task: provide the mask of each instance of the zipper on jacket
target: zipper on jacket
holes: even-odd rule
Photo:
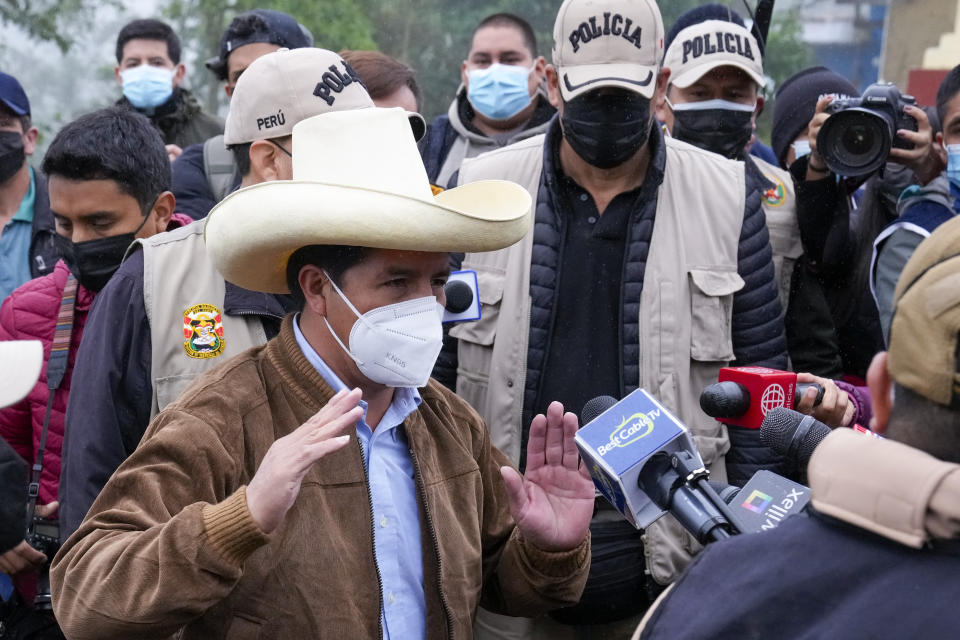
[[[443,588],[442,579],[442,570],[439,544],[431,513],[430,512],[422,475],[418,460],[412,446],[409,449],[415,472],[417,486],[423,503],[425,518],[436,558],[436,572],[437,586],[446,623],[448,639],[453,639],[452,618]]]
[[[381,574],[377,560],[375,541],[375,516],[373,508],[372,496],[372,492],[367,474],[367,465],[363,453],[363,446],[358,437],[357,442],[358,447],[361,457],[361,462],[364,467],[364,486],[366,490],[368,499],[368,506],[370,517],[372,550],[378,586],[378,596],[379,600],[378,621],[379,637],[384,638],[383,627],[384,614],[383,591],[383,583]]]

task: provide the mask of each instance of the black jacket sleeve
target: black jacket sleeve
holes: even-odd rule
[[[186,147],[180,156],[173,163],[171,167],[172,175],[172,190],[176,199],[176,211],[188,215],[195,220],[205,218],[209,212],[218,202],[211,191],[204,168],[203,149],[203,144],[197,144]]]
[[[743,224],[741,230],[738,257],[738,271],[745,283],[744,287],[734,295],[732,327],[733,347],[737,365],[756,364],[784,370],[787,365],[787,348],[784,325],[776,287],[769,235],[762,206],[760,190],[748,187]]]
[[[0,438],[0,505],[0,554],[4,553],[24,540],[25,526],[25,510],[28,478],[27,473],[27,465],[23,459],[7,442]]]
[[[806,181],[807,158],[802,158],[789,167],[795,187],[797,214],[803,248],[811,267],[824,274],[848,269],[850,257],[855,255],[856,241],[850,229],[850,208],[844,187],[838,183],[833,173],[820,180]]]
[[[150,329],[143,300],[143,252],[137,252],[126,261],[97,296],[87,321],[75,365],[67,411],[60,486],[59,490],[61,533],[64,539],[78,528],[90,506],[114,471],[136,447],[149,423],[152,397]]]

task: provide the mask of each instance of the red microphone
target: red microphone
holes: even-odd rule
[[[722,422],[750,429],[760,429],[764,419],[771,410],[778,407],[794,408],[801,400],[805,391],[812,387],[819,390],[814,404],[818,405],[822,400],[824,391],[821,385],[814,383],[797,383],[797,373],[776,370],[760,367],[727,367],[720,370],[717,382],[705,388],[700,397],[701,408],[708,415]]]

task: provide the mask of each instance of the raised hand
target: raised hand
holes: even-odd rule
[[[502,467],[501,472],[506,486],[510,510],[524,538],[538,548],[549,551],[569,550],[580,544],[586,535],[593,512],[595,491],[588,470],[580,461],[574,439],[578,426],[578,419],[573,413],[564,413],[562,403],[552,402],[545,417],[542,413],[533,419],[529,433],[526,473],[522,476],[512,467]]]
[[[312,464],[324,456],[345,446],[349,442],[350,434],[335,436],[347,428],[355,425],[362,416],[362,408],[357,405],[362,397],[359,388],[349,391],[341,390],[321,410],[293,432],[275,441],[270,447],[246,490],[247,505],[253,519],[263,532],[269,533],[279,525],[297,497],[302,481]]]

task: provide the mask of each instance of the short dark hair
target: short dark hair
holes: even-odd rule
[[[406,85],[413,94],[419,109],[421,94],[413,69],[398,60],[378,51],[367,50],[361,51],[344,50],[340,52],[340,56],[355,70],[366,87],[371,99],[376,100],[389,96]]]
[[[960,411],[937,403],[895,382],[894,387],[894,402],[887,425],[886,436],[892,439],[921,450],[947,462],[960,463]]]
[[[949,71],[940,84],[937,92],[936,101],[936,107],[938,116],[942,126],[946,125],[947,107],[948,103],[960,92],[960,64]]]
[[[525,45],[530,52],[532,57],[538,56],[538,50],[536,38],[534,30],[528,22],[522,18],[514,14],[506,12],[501,12],[490,15],[483,19],[474,30],[471,36],[471,43],[477,32],[486,27],[512,27],[518,29],[521,33],[523,37]]]
[[[1,113],[8,118],[12,119],[16,119],[20,121],[22,128],[22,132],[25,133],[29,130],[32,124],[31,116],[29,114],[21,116],[15,113],[0,101],[0,113]]]
[[[116,46],[116,56],[118,64],[122,63],[123,49],[127,42],[134,39],[143,39],[164,41],[167,46],[168,56],[175,65],[180,63],[181,55],[181,46],[180,39],[170,26],[160,20],[152,19],[139,19],[129,23],[122,28],[118,36]]]
[[[248,175],[251,171],[250,152],[251,147],[254,141],[234,144],[227,147],[232,154],[240,176],[243,177]],[[280,146],[280,141],[292,139],[292,134],[288,134],[274,138],[267,138],[263,139],[272,141]],[[284,147],[288,151],[292,151],[290,148]]]
[[[42,171],[49,176],[60,176],[67,179],[80,181],[97,180],[111,180],[117,183],[121,191],[135,198],[146,215],[159,195],[171,188],[171,169],[164,143],[159,133],[145,116],[123,107],[111,107],[84,115],[63,127],[51,143],[42,163]]]
[[[337,285],[342,287],[344,273],[367,258],[371,249],[364,247],[341,245],[308,245],[297,250],[292,254],[287,263],[286,276],[288,287],[297,304],[301,306],[305,303],[305,297],[299,283],[299,273],[304,266],[311,265],[324,269]]]

